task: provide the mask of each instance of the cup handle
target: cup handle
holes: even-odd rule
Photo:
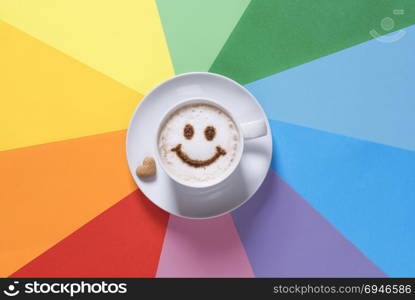
[[[267,128],[266,124],[264,120],[255,120],[257,121],[252,121],[240,124],[240,125],[244,139],[247,140],[256,138],[264,136],[267,134]]]

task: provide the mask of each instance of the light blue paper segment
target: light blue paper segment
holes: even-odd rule
[[[271,120],[274,148],[272,167],[280,176],[355,245],[389,276],[415,276],[415,152],[308,128]],[[292,219],[293,226],[297,223]]]
[[[309,127],[412,150],[415,150],[415,26],[411,26],[404,29],[405,33],[403,37],[396,42],[388,43],[380,42],[375,39],[297,67],[251,83],[245,86],[258,98],[270,118]]]

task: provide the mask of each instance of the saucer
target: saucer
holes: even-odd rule
[[[177,216],[189,218],[211,218],[225,214],[235,209],[247,201],[259,188],[266,176],[270,165],[272,154],[272,141],[271,130],[266,116],[262,108],[252,94],[235,81],[220,75],[206,72],[197,72],[178,75],[160,84],[144,97],[136,109],[130,122],[127,134],[126,145],[127,158],[130,171],[140,190],[156,205],[168,212]],[[157,161],[157,173],[155,177],[141,179],[137,177],[135,170],[142,162],[145,157],[150,156],[155,158],[154,145],[160,121],[169,108],[185,99],[198,97],[203,98],[215,99],[219,104],[232,113],[236,122],[241,123],[257,120],[261,118],[265,120],[268,131],[266,136],[250,140],[244,141],[244,151],[239,165],[232,175],[222,182],[214,186],[207,188],[197,189],[186,187],[172,180],[164,171]]]

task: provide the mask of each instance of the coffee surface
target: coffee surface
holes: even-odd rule
[[[158,145],[161,159],[170,172],[182,180],[192,182],[208,182],[224,175],[233,165],[236,161],[240,145],[240,138],[236,125],[227,113],[216,107],[208,104],[192,104],[180,108],[176,111],[172,113],[162,126],[159,136]]]

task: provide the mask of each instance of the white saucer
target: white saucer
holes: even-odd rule
[[[178,216],[190,218],[209,218],[219,216],[235,209],[248,200],[259,188],[266,176],[272,158],[272,143],[271,130],[266,116],[263,110],[252,94],[236,82],[220,75],[204,72],[181,74],[164,82],[147,94],[136,109],[130,122],[127,134],[126,149],[130,172],[139,188],[152,202],[167,212]],[[142,180],[134,172],[146,156],[154,156],[154,141],[161,118],[169,108],[185,99],[197,97],[215,99],[218,103],[231,112],[237,122],[247,122],[257,120],[261,118],[265,119],[268,129],[267,135],[263,137],[246,141],[243,155],[240,164],[233,174],[225,181],[213,187],[202,189],[194,189],[185,187],[170,179],[161,166],[157,165],[157,174],[154,178]]]

